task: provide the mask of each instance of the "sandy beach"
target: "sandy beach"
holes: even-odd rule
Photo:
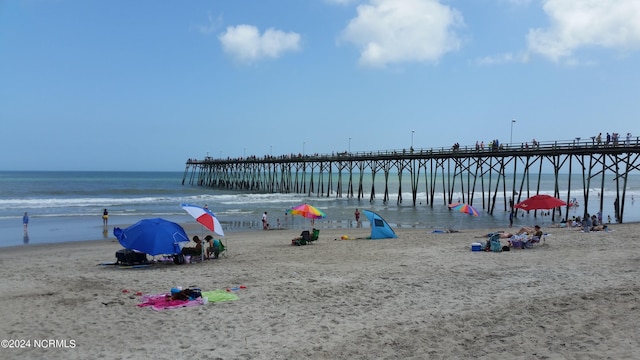
[[[398,229],[398,240],[340,240],[341,234],[354,238],[367,237],[369,229],[321,229],[319,242],[308,246],[290,246],[290,239],[298,235],[300,230],[252,231],[227,235],[228,256],[191,265],[157,264],[139,269],[98,264],[115,261],[114,253],[122,247],[114,240],[9,247],[1,251],[1,330],[3,342],[0,354],[1,359],[127,359],[131,358],[170,359],[183,358],[206,359],[606,359],[639,359],[640,350],[640,224],[613,225],[612,232],[582,233],[571,229],[543,228],[549,235],[544,243],[529,249],[498,253],[470,252],[471,243],[479,240],[475,235],[502,229],[468,230],[451,234],[436,234],[424,229]],[[174,286],[199,287],[204,290],[244,287],[235,291],[239,300],[159,311],[137,306],[142,298],[135,293],[154,294],[169,292]],[[189,227],[189,235],[200,235],[198,227]]]

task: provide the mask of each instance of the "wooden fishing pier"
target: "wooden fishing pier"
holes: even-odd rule
[[[433,207],[436,200],[446,205],[460,200],[492,214],[498,203],[507,211],[514,204],[539,193],[542,173],[552,173],[555,179],[553,194],[547,194],[567,201],[567,211],[575,197],[586,213],[591,199],[589,189],[598,189],[596,199],[599,211],[603,212],[605,184],[615,187],[615,215],[618,222],[622,222],[623,218],[628,176],[640,169],[640,136],[606,143],[599,142],[594,137],[586,140],[578,138],[568,141],[537,142],[533,144],[488,146],[475,145],[446,148],[411,149],[323,154],[296,154],[273,156],[217,159],[210,157],[200,160],[191,158],[187,161],[182,183],[229,190],[270,193],[298,193],[310,196],[342,197],[375,200],[378,174],[383,177],[383,202],[391,201],[389,190],[389,176],[398,176],[396,203],[403,203],[403,184],[410,187],[412,205],[416,207],[418,190],[423,188],[426,194],[426,206]],[[558,207],[551,215],[566,219],[568,212]],[[582,197],[571,196],[572,187],[582,190]],[[438,191],[445,195],[441,198],[435,196]],[[371,188],[365,189],[365,178]],[[571,182],[577,178],[579,183]]]

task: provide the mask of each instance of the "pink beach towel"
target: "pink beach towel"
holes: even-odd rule
[[[202,297],[194,300],[172,300],[170,294],[167,293],[163,294],[149,295],[145,295],[141,298],[142,302],[136,306],[143,307],[149,306],[154,310],[158,311],[167,309],[171,309],[201,305],[203,304]]]

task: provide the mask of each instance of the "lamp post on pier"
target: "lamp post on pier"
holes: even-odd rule
[[[411,133],[411,148],[409,149],[413,150],[413,146],[414,142],[413,142],[415,130],[412,130]]]
[[[511,147],[512,142],[513,128],[513,124],[517,121],[514,119],[512,119],[511,123],[511,127],[510,140],[509,144]]]
[[[350,150],[351,140],[353,138],[349,137],[348,147],[348,151],[349,155],[351,152]]]

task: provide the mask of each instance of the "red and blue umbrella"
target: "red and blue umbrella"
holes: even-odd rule
[[[216,217],[213,212],[206,208],[201,207],[196,205],[186,204],[182,204],[181,207],[191,215],[195,220],[206,228],[221,236],[224,236],[224,232],[221,225]]]

